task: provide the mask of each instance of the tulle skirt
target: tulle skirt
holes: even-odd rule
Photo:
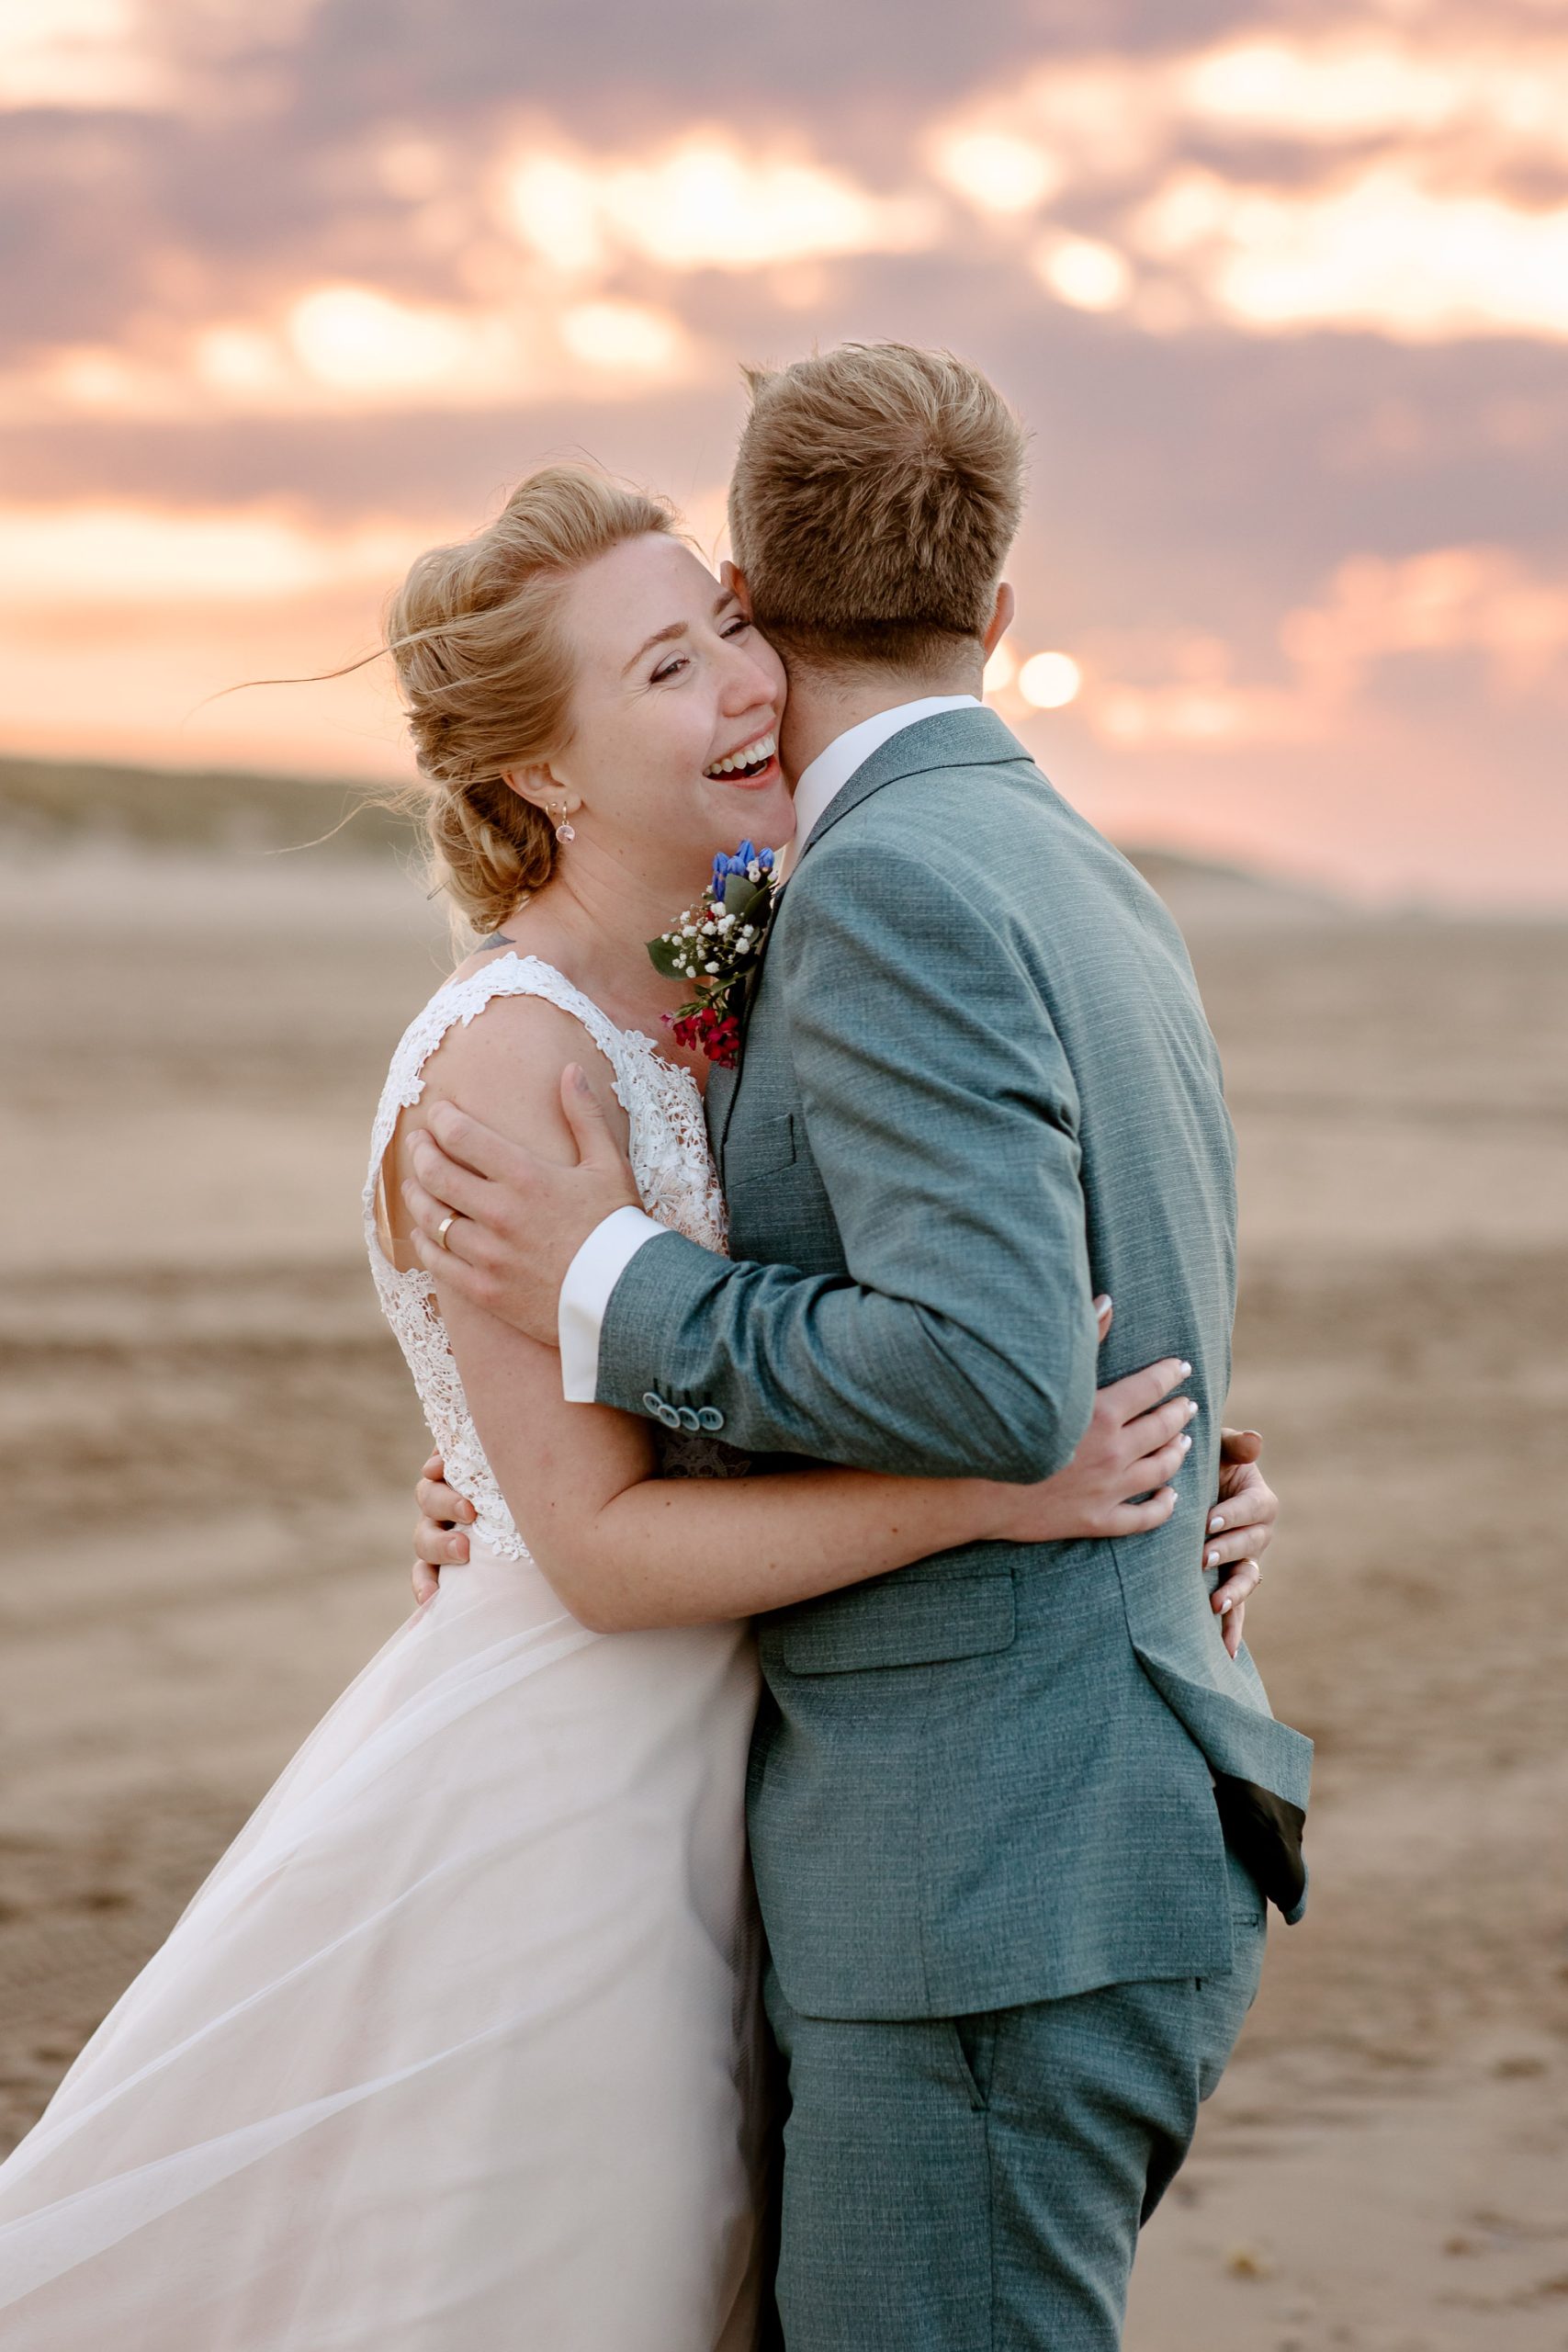
[[[473,1557],[387,1645],[322,1721],[67,2075],[45,2115],[0,2171],[0,2342],[17,2352],[748,2352],[755,2335],[761,2125],[754,1917],[744,1850],[743,1789],[757,1679],[750,1637],[733,1626],[596,1637],[566,1614],[537,1571],[475,1546]]]

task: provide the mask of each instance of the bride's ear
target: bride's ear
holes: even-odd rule
[[[520,797],[558,822],[563,815],[570,815],[581,807],[581,797],[562,785],[547,764],[519,767],[501,772],[501,780]]]

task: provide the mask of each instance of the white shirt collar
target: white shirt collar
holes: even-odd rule
[[[849,780],[883,744],[908,726],[925,718],[965,707],[980,708],[979,699],[970,695],[919,698],[876,713],[837,736],[803,771],[793,796],[796,820],[795,837],[784,862],[786,871],[791,868],[816,824]]]

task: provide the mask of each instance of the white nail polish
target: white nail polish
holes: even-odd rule
[[[1192,1443],[1191,1436],[1184,1435],[1180,1439],[1179,1443],[1181,1452],[1185,1453],[1190,1451]]]
[[[1224,1515],[1216,1511],[1210,1519],[1208,1529],[1209,1533],[1214,1533],[1222,1531],[1224,1525]]]

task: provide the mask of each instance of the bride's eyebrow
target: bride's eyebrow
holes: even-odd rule
[[[657,645],[685,636],[688,624],[683,621],[677,621],[654,633],[639,647],[624,666],[621,675],[626,675],[644,656]],[[728,606],[739,601],[734,592],[727,589],[719,595],[713,608],[713,617],[716,619]]]
[[[655,646],[686,635],[687,624],[682,621],[671,624],[649,637],[634,653],[624,666],[621,674],[625,677]]]

